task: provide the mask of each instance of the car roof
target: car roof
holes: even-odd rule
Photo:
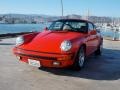
[[[60,19],[55,21],[66,21],[64,22],[69,21],[76,21],[79,22],[77,21],[82,22],[86,22],[93,23],[87,20],[77,19]]]

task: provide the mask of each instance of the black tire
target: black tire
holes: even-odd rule
[[[97,56],[102,55],[103,44],[100,44],[98,48],[95,52],[96,57]]]
[[[79,51],[78,53],[75,61],[73,67],[74,70],[80,70],[84,67],[85,61],[85,50],[83,46],[82,46]]]

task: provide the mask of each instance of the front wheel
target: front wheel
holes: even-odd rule
[[[84,67],[85,59],[85,52],[84,47],[81,47],[77,55],[77,57],[74,64],[74,68],[75,70],[79,70]]]

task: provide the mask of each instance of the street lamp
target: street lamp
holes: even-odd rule
[[[62,14],[62,18],[64,14],[63,2],[63,0],[61,0],[61,4]]]

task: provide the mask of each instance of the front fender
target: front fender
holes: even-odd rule
[[[72,46],[73,44],[71,51],[72,52],[74,53],[74,59],[76,59],[78,53],[80,48],[82,47],[80,46],[84,46],[82,45],[86,46],[86,42],[85,38],[78,38],[80,39],[76,39],[72,40]]]

